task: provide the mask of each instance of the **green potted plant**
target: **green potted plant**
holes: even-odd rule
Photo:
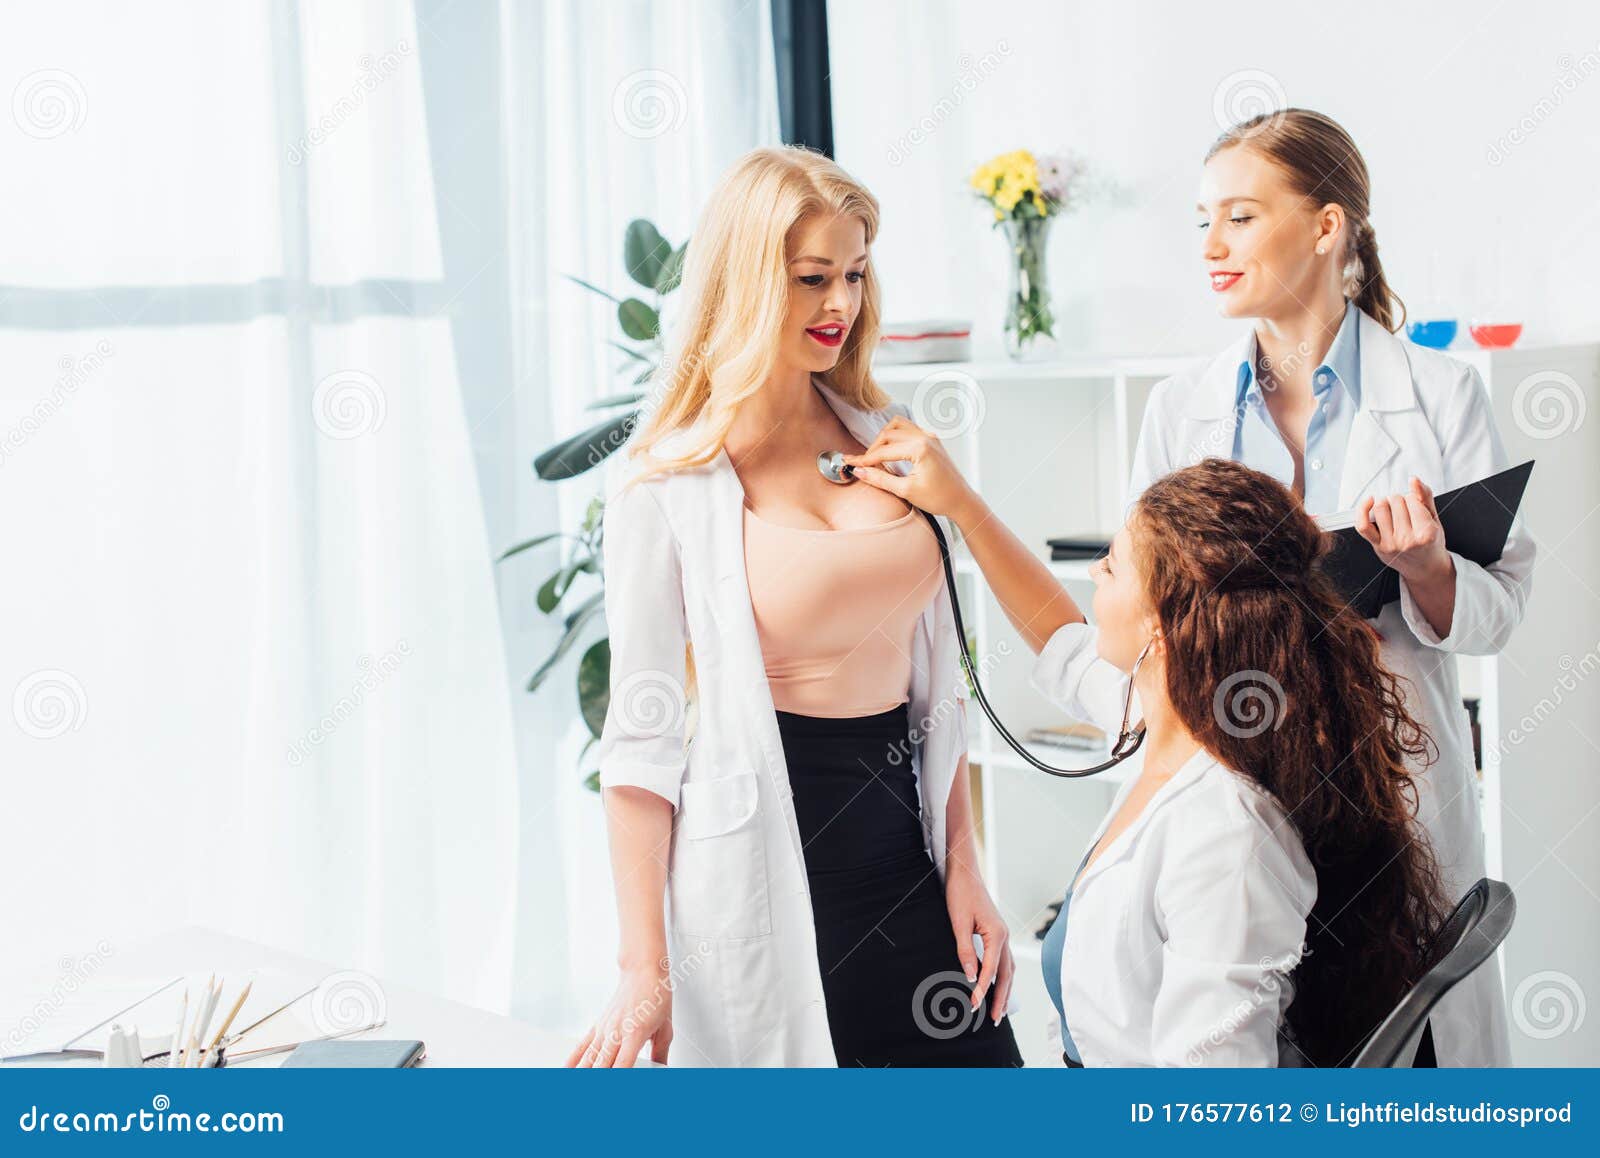
[[[614,304],[623,340],[612,339],[607,343],[626,356],[617,374],[631,374],[630,389],[608,395],[588,404],[586,410],[612,412],[599,423],[544,450],[533,462],[539,479],[556,483],[578,477],[599,464],[626,441],[639,417],[643,393],[639,388],[657,371],[662,353],[661,310],[664,299],[679,286],[688,242],[674,248],[649,220],[630,221],[624,236],[624,258],[629,278],[646,292],[649,300],[636,296],[619,297],[583,279],[567,274],[574,283]],[[545,532],[511,546],[498,557],[498,562],[549,544],[571,544],[564,561],[539,587],[536,600],[541,613],[564,616],[562,634],[554,648],[528,680],[527,691],[536,692],[578,642],[591,620],[604,615],[604,589],[593,592],[573,608],[562,607],[579,574],[603,575],[603,498],[592,498],[577,533]],[[590,734],[579,756],[580,762],[600,736],[608,708],[610,658],[608,638],[603,637],[585,650],[578,660],[575,682],[580,714]],[[599,790],[597,771],[584,781],[591,789]]]

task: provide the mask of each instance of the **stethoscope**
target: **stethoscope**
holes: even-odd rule
[[[947,541],[935,516],[913,506],[925,518],[932,529],[939,547],[963,665],[982,710],[996,730],[1009,746],[1031,766],[1053,776],[1068,778],[1087,777],[1109,770],[1134,755],[1142,743],[1146,729],[1142,721],[1130,732],[1129,723],[1136,675],[1152,644],[1147,644],[1136,659],[1130,674],[1119,733],[1108,760],[1088,768],[1078,769],[1057,768],[1038,759],[1006,729],[991,706],[982,688],[968,647],[956,590],[956,581]],[[817,465],[822,476],[835,484],[848,485],[857,481],[853,468],[844,462],[842,451],[825,451],[818,456]]]

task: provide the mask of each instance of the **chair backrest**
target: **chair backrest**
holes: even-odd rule
[[[1515,917],[1516,903],[1512,889],[1503,882],[1481,878],[1464,896],[1441,927],[1430,951],[1428,969],[1368,1040],[1350,1067],[1355,1068],[1402,1068],[1410,1066],[1431,1012],[1446,993],[1490,958],[1509,933]]]

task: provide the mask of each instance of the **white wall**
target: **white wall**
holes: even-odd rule
[[[1471,0],[1444,8],[1355,1],[1316,7],[1053,3],[1013,6],[939,0],[854,0],[829,5],[836,154],[882,201],[886,222],[876,251],[891,318],[971,317],[980,353],[998,348],[1004,248],[963,184],[974,165],[1003,150],[1073,148],[1127,188],[1128,205],[1096,207],[1057,226],[1050,259],[1064,351],[1191,353],[1219,347],[1233,330],[1216,318],[1200,266],[1193,208],[1200,159],[1219,129],[1216,107],[1237,108],[1262,91],[1333,115],[1354,135],[1374,177],[1373,221],[1390,281],[1410,306],[1467,316],[1495,312],[1520,314],[1530,342],[1600,337],[1600,10],[1582,0],[1520,5]]]
[[[1415,316],[1507,315],[1526,324],[1525,346],[1600,339],[1600,6],[1571,0],[1520,6],[1479,0],[1443,7],[1352,2],[1315,8],[1183,6],[1142,0],[1116,5],[1045,3],[1022,8],[953,0],[857,0],[829,5],[837,157],[881,198],[885,223],[875,252],[889,319],[970,317],[978,357],[998,352],[1005,250],[964,183],[975,165],[1003,150],[1073,148],[1126,190],[1120,204],[1101,204],[1057,225],[1050,259],[1062,352],[1191,354],[1217,350],[1239,327],[1218,318],[1202,270],[1193,206],[1201,159],[1213,137],[1255,97],[1318,109],[1343,122],[1363,151],[1374,181],[1373,221],[1388,276]],[[1598,982],[1594,964],[1600,906],[1594,773],[1600,750],[1590,687],[1567,687],[1594,669],[1600,649],[1590,631],[1596,605],[1593,460],[1600,392],[1592,356],[1529,353],[1517,373],[1491,375],[1512,460],[1540,459],[1529,524],[1541,547],[1528,620],[1503,659],[1504,728],[1552,719],[1508,754],[1502,777],[1503,876],[1518,891],[1520,915],[1504,956],[1515,1062],[1525,1065],[1595,1065],[1600,1031],[1586,1008]],[[1573,407],[1558,439],[1510,416],[1513,388],[1526,371],[1556,367],[1572,375]],[[1572,480],[1557,498],[1546,490],[1556,478]]]

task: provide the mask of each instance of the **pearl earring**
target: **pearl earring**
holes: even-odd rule
[[[1319,255],[1324,255],[1326,251],[1325,247],[1319,244],[1314,251]]]

